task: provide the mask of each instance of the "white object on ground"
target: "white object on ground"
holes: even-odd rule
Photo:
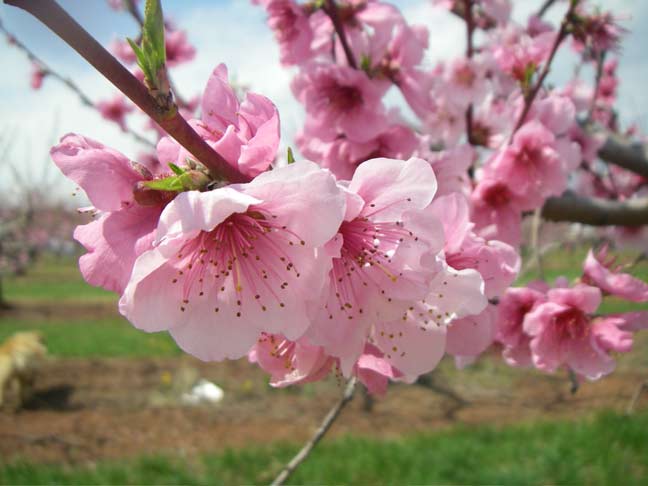
[[[219,403],[224,397],[224,391],[217,385],[205,379],[200,379],[189,392],[183,394],[181,399],[184,404],[191,405],[195,405],[203,403]]]

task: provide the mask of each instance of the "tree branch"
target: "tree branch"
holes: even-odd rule
[[[239,172],[205,142],[178,112],[174,103],[169,109],[160,106],[150,94],[145,86],[132,75],[129,71],[57,4],[55,0],[4,0],[7,4],[23,9],[45,25],[75,50],[134,103],[155,121],[181,145],[187,149],[196,159],[208,168],[214,177],[232,182],[245,182],[250,180]]]
[[[587,198],[568,191],[563,196],[549,198],[545,203],[542,209],[542,217],[551,221],[577,222],[595,226],[605,226],[612,225],[637,227],[648,224],[648,197],[630,199],[623,201],[616,201],[597,198]]]
[[[329,429],[347,403],[351,401],[354,394],[356,382],[356,377],[350,379],[346,386],[345,390],[341,399],[327,414],[319,428],[313,436],[294,457],[282,470],[271,484],[273,486],[283,485],[288,479],[294,471],[309,455],[312,450],[323,437]]]
[[[609,135],[604,145],[599,149],[598,156],[604,161],[624,168],[642,176],[648,179],[648,153],[642,144],[629,142],[620,137],[613,135]]]
[[[348,43],[342,22],[340,20],[338,12],[338,8],[334,0],[326,0],[326,6],[324,10],[330,18],[344,51],[349,66],[355,69],[358,67],[352,51]]]

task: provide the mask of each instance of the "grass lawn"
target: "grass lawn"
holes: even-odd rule
[[[509,484],[513,485],[556,484],[611,484],[636,485],[645,484],[648,477],[648,414],[644,413],[629,417],[606,412],[591,419],[574,422],[554,422],[520,425],[497,428],[488,426],[455,428],[437,433],[402,438],[398,440],[380,441],[352,437],[322,444],[291,478],[291,484]],[[87,466],[66,467],[17,463],[0,466],[0,482],[4,484],[256,484],[269,482],[280,468],[298,450],[296,445],[278,444],[271,447],[230,450],[220,454],[186,458],[158,456],[144,457],[122,462],[105,462]]]

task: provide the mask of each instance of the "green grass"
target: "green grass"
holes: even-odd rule
[[[509,484],[513,485],[558,484],[645,484],[648,473],[648,413],[628,417],[612,413],[603,413],[589,420],[527,424],[498,428],[490,426],[460,427],[441,432],[385,441],[349,437],[320,445],[313,455],[300,467],[291,479],[291,483],[304,484]],[[297,449],[295,445],[279,444],[187,458],[156,456],[145,457],[122,462],[103,462],[91,467],[66,467],[55,465],[34,465],[27,462],[17,462],[0,467],[0,481],[4,484],[250,484],[267,483]]]
[[[21,302],[33,300],[70,301],[83,301],[83,302],[116,300],[115,294],[89,285],[83,280],[77,265],[77,260],[69,257],[56,258],[45,255],[25,275],[8,277],[3,282],[4,298],[10,302],[14,301]]]
[[[36,321],[0,322],[0,342],[17,331],[34,330],[41,332],[45,340],[49,354],[53,356],[86,358],[97,357],[125,357],[174,356],[182,353],[167,332],[155,333],[146,333],[136,329],[125,320],[118,317],[87,321],[83,320],[65,321]]]

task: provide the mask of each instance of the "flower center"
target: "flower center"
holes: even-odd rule
[[[178,276],[172,280],[174,284],[182,280],[183,289],[182,312],[190,303],[190,298],[203,297],[210,285],[219,293],[227,293],[236,299],[235,316],[240,318],[245,305],[254,302],[264,313],[270,305],[285,307],[282,297],[291,279],[299,278],[300,274],[289,254],[291,247],[302,246],[306,243],[287,228],[275,223],[276,216],[259,209],[251,207],[246,213],[234,213],[210,232],[204,231],[184,245],[177,255]],[[218,313],[221,309],[214,306],[214,312]]]

